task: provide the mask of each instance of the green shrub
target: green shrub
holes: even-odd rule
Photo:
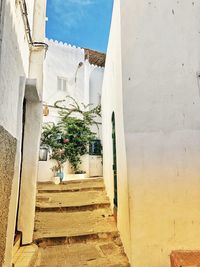
[[[41,144],[49,147],[52,151],[51,158],[57,161],[57,169],[61,170],[63,164],[68,160],[70,163],[75,174],[76,173],[84,173],[80,170],[81,158],[82,156],[88,153],[88,149],[90,141],[96,139],[96,134],[91,131],[91,126],[95,124],[98,128],[98,122],[96,122],[96,118],[101,115],[101,109],[100,105],[94,108],[88,110],[91,105],[86,106],[82,104],[82,107],[72,98],[68,96],[65,100],[60,100],[55,103],[55,107],[59,108],[59,121],[57,124],[51,123],[45,124],[43,128],[41,140]],[[66,102],[69,98],[73,102],[66,108]]]

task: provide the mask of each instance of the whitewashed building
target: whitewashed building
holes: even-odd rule
[[[45,28],[46,0],[31,0],[27,1],[23,0],[18,1],[2,0],[0,3],[0,152],[0,204],[1,208],[0,215],[0,266],[11,267],[12,251],[16,231],[22,232],[22,244],[27,244],[32,242],[35,208],[35,201],[37,174],[40,134],[42,114],[43,67],[43,62],[47,46],[44,42]]]
[[[172,250],[195,250],[200,248],[200,112],[200,26],[199,19],[200,1],[173,1],[115,0],[110,37],[107,55],[102,96],[103,120],[104,178],[109,195],[117,213],[118,226],[127,253],[133,267],[170,267],[169,255]],[[113,176],[113,164],[115,173]]]
[[[52,40],[45,40],[49,47],[44,66],[44,107],[48,107],[49,111],[48,116],[44,116],[43,122],[58,122],[58,109],[54,107],[54,103],[59,100],[63,100],[67,96],[72,96],[79,104],[83,103],[87,105],[92,103],[94,107],[101,103],[102,85],[104,72],[105,58],[105,54],[87,49],[80,48],[56,41]],[[83,157],[83,162],[81,169],[86,172],[87,177],[102,176],[102,158],[99,156],[91,156],[87,155]],[[52,160],[40,161],[39,166],[38,181],[48,181],[53,179],[53,173],[51,169],[56,163]],[[93,131],[97,133],[97,138],[101,140],[101,124],[98,129],[94,126]],[[71,169],[67,162],[64,168],[65,176],[71,173]],[[101,120],[99,120],[100,124]]]

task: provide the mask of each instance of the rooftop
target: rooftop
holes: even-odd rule
[[[84,48],[85,54],[85,59],[88,59],[90,63],[91,64],[96,65],[100,67],[105,67],[106,54],[86,48]]]

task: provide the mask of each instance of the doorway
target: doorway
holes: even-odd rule
[[[117,163],[116,146],[116,135],[115,118],[115,114],[113,111],[112,116],[112,136],[113,158],[113,170],[114,186],[114,197],[113,201],[114,205],[114,215],[116,220],[117,220],[117,216],[118,202],[118,191],[117,174]]]

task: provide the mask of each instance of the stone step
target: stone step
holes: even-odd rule
[[[34,241],[39,247],[39,255],[35,267],[70,267],[74,266],[79,267],[87,266],[100,267],[104,266],[109,267],[130,267],[128,260],[124,252],[122,244],[116,225],[115,220],[110,208],[110,204],[106,194],[103,179],[83,179],[85,180],[70,181],[57,185],[50,183],[39,183],[36,204],[36,213],[35,220]]]
[[[92,235],[96,235],[106,233],[110,233],[117,232],[117,230],[114,218],[111,213],[111,211],[108,207],[107,209],[99,209],[91,211],[64,212],[36,212],[35,223],[34,240],[37,240],[45,238],[59,238],[66,237],[66,238],[87,236]]]
[[[85,266],[102,267],[102,266],[109,267],[128,267],[130,266],[124,252],[123,247],[114,241],[103,240],[97,241],[93,240],[87,243],[84,243],[65,245],[52,246],[43,248],[40,247],[39,250],[38,259],[35,266],[50,267],[67,267],[72,266],[81,267]]]
[[[14,241],[14,245],[12,251],[12,260],[14,258],[17,252],[20,248],[21,240],[21,234],[19,234],[21,233],[17,234]]]
[[[39,247],[43,247],[44,248],[48,246],[62,245],[71,244],[77,244],[90,242],[94,241],[95,242],[109,241],[113,242],[114,241],[122,245],[122,243],[118,232],[114,231],[116,232],[112,232],[93,234],[79,236],[69,237],[51,237],[43,238],[35,240],[35,242]]]
[[[38,191],[38,193],[54,193],[65,192],[84,191],[92,191],[96,190],[101,191],[105,189],[103,178],[88,178],[90,179],[86,179],[70,181],[62,182],[61,184],[57,185],[56,185],[52,182],[39,182],[37,187]]]
[[[86,191],[79,191],[75,192],[66,192],[64,193],[62,192],[58,194],[54,193],[39,193],[37,194],[36,205],[36,210],[39,211],[47,211],[60,210],[64,211],[75,210],[90,210],[96,208],[105,207],[109,207],[110,205],[109,200],[105,192],[106,191],[90,191],[89,193]]]
[[[13,258],[12,265],[14,267],[34,267],[37,259],[38,253],[38,249],[37,245],[33,244],[30,244],[32,245],[23,246],[19,248],[17,252]]]

